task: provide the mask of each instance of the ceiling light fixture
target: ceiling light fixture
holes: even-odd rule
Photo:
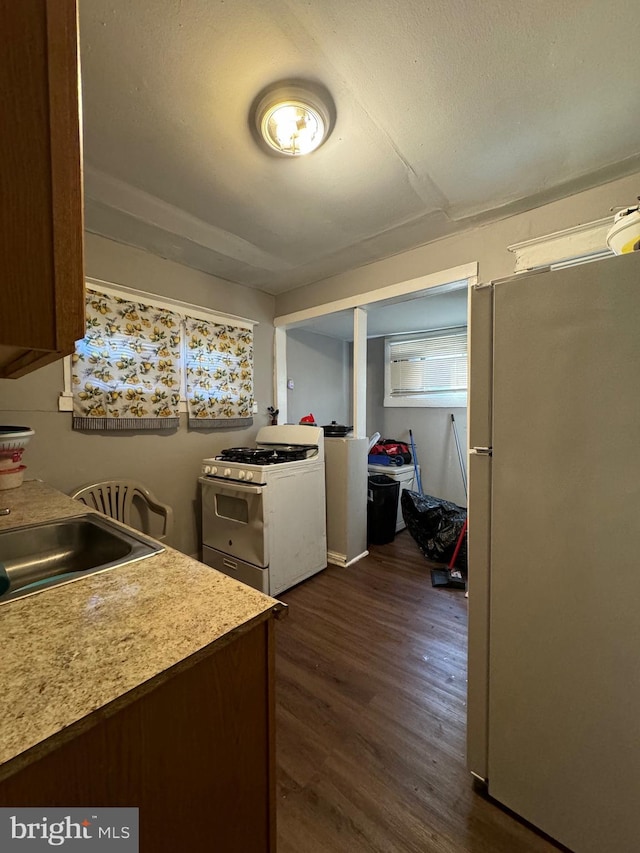
[[[300,156],[316,150],[328,137],[331,131],[335,117],[335,109],[329,93],[318,85],[282,82],[271,86],[260,94],[254,103],[253,111],[255,126],[260,140],[266,144],[271,152],[287,156]]]

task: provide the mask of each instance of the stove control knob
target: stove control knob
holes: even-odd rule
[[[249,481],[253,480],[254,475],[253,472],[247,472],[246,475],[246,480]]]
[[[246,473],[245,475],[245,471],[242,470],[238,472],[238,479],[241,480],[245,479]]]
[[[216,474],[218,470],[217,466],[210,466],[208,474],[209,472],[211,475],[215,475]]]
[[[231,469],[227,468],[225,470],[224,468],[223,476],[228,477],[230,477],[231,473]]]
[[[204,465],[203,468],[203,473],[208,475],[212,473],[212,467],[209,465]]]

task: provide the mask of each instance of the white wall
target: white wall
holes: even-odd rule
[[[329,424],[334,420],[340,424],[351,424],[351,402],[349,346],[346,342],[300,329],[292,329],[287,334],[287,376],[294,381],[294,389],[287,392],[288,419],[289,423],[297,423],[302,417],[312,413],[318,425]]]
[[[24,455],[28,477],[40,478],[66,493],[86,482],[125,477],[141,480],[163,501],[173,506],[175,514],[175,531],[171,545],[187,553],[195,553],[199,546],[199,496],[197,479],[202,458],[213,455],[224,447],[251,444],[259,427],[270,422],[265,408],[273,403],[273,297],[255,290],[226,282],[206,274],[87,233],[85,267],[88,276],[126,285],[137,289],[257,320],[254,332],[255,354],[255,396],[259,406],[253,427],[241,430],[187,431],[186,416],[181,416],[180,429],[172,433],[85,433],[71,431],[71,414],[58,412],[58,396],[63,387],[62,362],[54,363],[18,380],[0,380],[0,422],[31,426],[37,431]]]
[[[514,216],[435,241],[420,247],[314,283],[280,295],[276,298],[276,317],[447,269],[465,263],[478,262],[481,282],[513,274],[516,259],[507,249],[508,245],[609,216],[611,207],[633,205],[640,190],[640,174],[636,174]]]
[[[368,387],[367,414],[367,431],[370,436],[377,431],[384,438],[396,438],[409,444],[409,429],[412,430],[416,447],[416,456],[421,468],[422,487],[425,493],[452,501],[466,507],[466,500],[450,417],[453,412],[463,453],[465,457],[467,436],[466,409],[462,408],[447,409],[433,408],[387,408],[383,407],[384,387],[384,338],[375,338],[368,341],[367,377]]]
[[[33,426],[37,432],[25,456],[29,476],[39,477],[66,492],[89,480],[128,476],[143,480],[176,510],[175,546],[191,554],[199,545],[197,478],[201,459],[231,444],[251,444],[258,427],[268,422],[265,408],[273,403],[273,317],[477,260],[481,281],[512,274],[515,260],[507,250],[507,245],[607,216],[611,207],[632,204],[638,193],[638,174],[488,225],[479,227],[273,298],[264,294],[90,234],[86,235],[86,275],[258,320],[255,332],[255,390],[259,408],[254,427],[242,431],[188,432],[183,423],[175,434],[85,434],[71,431],[71,415],[57,411],[57,398],[62,386],[62,363],[53,364],[19,380],[0,380],[0,421]],[[459,474],[446,411],[384,410],[379,403],[382,369],[376,386],[374,363],[369,368],[368,432],[379,431],[386,437],[407,438],[409,426],[417,436],[419,461],[425,468],[424,489],[463,504],[462,487],[455,485]],[[289,421],[312,410],[320,422],[350,421],[349,368],[329,384],[332,393],[316,391],[308,378],[303,395],[292,398]],[[312,378],[321,362],[327,369],[332,360],[325,349],[317,362],[310,358],[314,347],[302,340]],[[333,396],[333,388],[341,387],[342,400]],[[322,394],[322,409],[312,409]],[[462,434],[465,419],[456,417]],[[443,467],[434,464],[439,453]]]
[[[324,304],[437,272],[466,263],[478,262],[479,281],[487,281],[514,274],[515,256],[506,249],[509,245],[610,216],[611,208],[632,205],[639,192],[640,174],[635,174],[504,219],[464,232],[276,296],[276,317]],[[367,387],[367,431],[369,435],[378,430],[386,438],[408,439],[408,428],[413,429],[419,461],[424,470],[423,490],[463,505],[466,501],[450,423],[451,411],[455,417],[464,454],[466,447],[466,410],[388,409],[383,408],[383,345],[380,339],[369,340]]]

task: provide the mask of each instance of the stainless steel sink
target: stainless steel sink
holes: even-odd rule
[[[91,513],[86,515],[32,525],[0,532],[0,604],[26,596],[106,570],[133,562],[163,551],[163,547],[143,534],[131,531],[104,516]]]

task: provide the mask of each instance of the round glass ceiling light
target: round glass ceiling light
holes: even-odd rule
[[[327,138],[332,128],[332,104],[327,94],[323,97],[317,90],[298,85],[278,84],[268,89],[259,99],[255,109],[255,124],[260,137],[272,152],[287,156],[301,156],[316,150]]]

